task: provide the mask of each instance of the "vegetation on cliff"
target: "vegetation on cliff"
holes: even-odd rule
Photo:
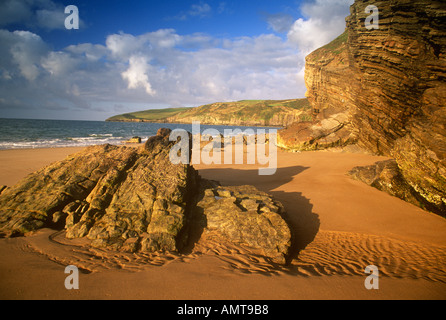
[[[131,122],[135,121],[136,122],[143,121],[164,122],[168,118],[175,115],[188,109],[189,108],[167,108],[165,109],[155,109],[136,112],[123,114],[114,116],[107,119],[106,121],[117,122]]]
[[[286,126],[298,121],[304,121],[311,120],[311,108],[307,99],[291,99],[287,100],[246,100],[234,102],[213,103],[193,108],[175,108],[150,110],[126,114],[117,116],[107,119],[107,121],[140,121],[155,122],[178,123],[192,123],[192,121],[199,121],[203,124],[216,125],[276,126]]]

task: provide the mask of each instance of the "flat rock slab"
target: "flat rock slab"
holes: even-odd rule
[[[206,222],[206,226],[205,231],[216,231],[230,240],[235,243],[242,244],[255,249],[261,249],[264,255],[270,257],[274,263],[285,263],[291,243],[291,232],[289,227],[283,217],[284,209],[281,203],[275,200],[268,194],[260,191],[252,186],[219,186],[219,187],[205,189],[204,196],[198,203],[195,210],[202,214]]]

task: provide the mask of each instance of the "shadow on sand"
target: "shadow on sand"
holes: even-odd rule
[[[228,168],[222,168],[200,169],[199,174],[204,178],[218,181],[224,186],[229,186],[252,185],[258,189],[270,194],[284,205],[286,212],[285,218],[289,225],[293,235],[292,242],[288,259],[288,263],[297,258],[300,251],[313,241],[319,230],[320,224],[319,216],[313,212],[313,206],[308,199],[303,196],[300,192],[291,192],[280,190],[282,186],[292,181],[294,177],[306,170],[309,167],[297,166],[287,167],[278,168],[276,174],[269,176],[259,176],[258,169],[248,170],[243,170]]]

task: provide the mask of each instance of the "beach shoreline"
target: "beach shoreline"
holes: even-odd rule
[[[265,299],[269,300],[322,299],[446,299],[446,219],[428,212],[352,179],[345,174],[353,167],[372,164],[386,158],[364,154],[322,151],[294,153],[278,150],[278,170],[274,176],[259,176],[257,165],[194,165],[203,178],[220,181],[222,185],[252,185],[272,195],[284,205],[292,227],[297,235],[297,254],[288,268],[275,268],[259,257],[248,259],[242,249],[203,241],[192,255],[172,256],[161,255],[150,258],[158,263],[144,265],[139,258],[96,251],[88,252],[53,241],[54,231],[45,229],[27,237],[0,240],[0,299],[199,299]],[[12,186],[28,174],[79,151],[84,147],[67,148],[0,150],[0,185]],[[67,290],[64,286],[64,266],[71,262],[80,264],[90,271],[80,274],[80,290]],[[367,276],[363,270],[369,265],[377,265],[381,273],[379,290],[368,290],[363,286]]]

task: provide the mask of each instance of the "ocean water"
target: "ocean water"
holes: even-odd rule
[[[48,148],[61,147],[84,146],[103,144],[109,144],[120,145],[124,141],[136,136],[141,137],[144,143],[150,136],[156,135],[159,128],[184,129],[190,132],[192,131],[192,125],[182,124],[135,123],[127,122],[86,121],[64,120],[43,120],[21,119],[0,119],[0,149]],[[201,132],[210,128],[217,129],[220,133],[224,134],[224,129],[240,129],[244,131],[248,128],[251,128],[255,130],[260,128],[233,126],[216,126],[200,125]],[[278,129],[276,128],[263,128],[266,129]]]

